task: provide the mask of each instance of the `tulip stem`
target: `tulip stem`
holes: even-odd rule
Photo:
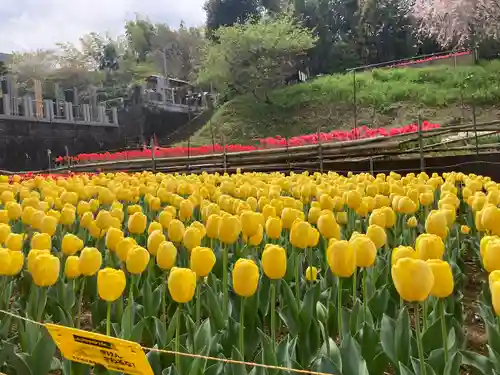
[[[366,279],[367,275],[367,270],[365,267],[362,272],[362,288],[363,298],[364,314],[364,318],[366,321],[367,311],[368,300],[367,287]]]
[[[342,339],[342,283],[343,279],[340,277],[338,277],[337,299],[337,305],[338,331],[338,335],[341,343]]]
[[[309,248],[308,251],[309,262],[310,276],[310,281],[313,282],[313,252],[312,248]]]
[[[179,354],[180,350],[180,328],[181,322],[182,304],[178,304],[176,322],[175,344],[175,350],[177,354],[175,356],[175,362],[178,375],[182,373],[181,368],[181,358]]]
[[[297,303],[298,308],[300,309],[300,255],[297,250],[296,252],[295,250],[295,258],[296,262],[295,269],[295,295]]]
[[[196,327],[199,327],[201,318],[201,283],[197,283],[196,290]]]
[[[167,289],[168,289],[167,285],[167,281],[168,271],[163,274],[164,279],[163,282],[164,287],[165,285],[165,290],[162,294],[161,304],[162,314],[162,320],[166,326],[167,316],[166,305],[166,301]]]
[[[128,307],[130,307],[130,316],[131,318],[130,327],[133,327],[134,321],[133,305],[134,295],[133,288],[134,290],[134,284],[135,278],[134,280],[134,275],[131,274],[130,277],[129,297],[128,300]]]
[[[357,269],[356,269],[353,274],[352,285],[352,296],[353,302],[352,300],[353,306],[354,306],[356,302],[357,296]]]
[[[80,288],[77,309],[77,313],[75,325],[77,329],[79,329],[81,325],[81,316],[83,300],[83,296],[86,283],[86,278],[84,277],[83,276]]]
[[[223,315],[226,320],[228,317],[228,262],[228,250],[227,246],[223,246],[223,264],[222,268],[223,274],[222,273],[223,278],[222,283],[223,283],[222,287],[223,291]]]
[[[245,304],[246,298],[242,298],[241,301],[240,312],[240,316],[239,337],[239,350],[242,357],[243,359],[244,357],[244,320]]]
[[[107,309],[106,326],[106,335],[109,336],[111,335],[111,302],[108,301],[107,304]]]
[[[423,305],[423,314],[422,318],[423,326],[423,331],[426,331],[427,329],[427,325],[428,309],[428,305],[427,300],[424,300]]]
[[[441,323],[441,328],[443,344],[444,352],[444,358],[446,364],[448,360],[448,347],[447,336],[448,338],[447,331],[445,317],[445,303],[444,299],[440,299],[439,304]]]
[[[271,280],[271,331],[271,336],[273,348],[277,347],[276,346],[276,282],[275,280]]]
[[[420,374],[422,375],[426,375],[426,371],[424,359],[424,354],[423,350],[422,339],[420,323],[420,317],[419,304],[415,303],[414,307],[415,313],[415,324],[417,343],[418,352],[420,365]]]

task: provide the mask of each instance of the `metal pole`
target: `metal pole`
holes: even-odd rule
[[[475,141],[476,155],[479,155],[478,142],[477,124],[476,119],[476,108],[474,102],[472,104],[472,115],[473,125],[475,137]]]
[[[357,96],[356,77],[356,70],[353,70],[353,113],[354,123],[355,139],[357,139],[357,133],[356,135],[357,125]]]
[[[69,151],[67,146],[66,145],[64,146],[65,150],[66,160],[68,169],[71,170],[71,165],[69,155]]]
[[[152,163],[152,171],[155,172],[156,172],[156,167],[155,150],[154,139],[155,138],[151,137],[150,144],[151,153]]]
[[[370,174],[373,176],[374,174],[374,161],[373,156],[370,156],[369,161]]]
[[[190,143],[191,139],[191,136],[189,136],[188,139],[188,153],[187,157],[188,155],[187,166],[187,170],[191,169],[190,168],[190,165],[189,160],[190,162],[190,157],[191,141]]]
[[[50,174],[52,169],[51,166],[51,150],[49,149],[47,149],[48,165],[48,170]]]
[[[225,136],[223,136],[223,163],[224,173],[227,173],[227,156],[226,143]]]
[[[422,126],[422,122],[419,114],[418,119],[418,135],[419,139],[420,159],[420,169],[422,173],[425,169],[425,164],[423,146],[423,139]]]

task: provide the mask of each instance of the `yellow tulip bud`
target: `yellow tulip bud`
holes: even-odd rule
[[[166,238],[162,230],[153,230],[148,237],[147,244],[147,248],[151,255],[156,256],[158,249],[159,245],[165,241],[166,241]]]
[[[49,254],[39,254],[34,260],[31,273],[33,281],[37,286],[42,287],[51,286],[55,284],[59,276],[60,268],[60,261],[58,257],[53,256]]]
[[[124,272],[121,270],[117,270],[110,268],[106,268],[99,270],[97,277],[97,284],[99,297],[103,300],[108,302],[112,302],[118,299],[122,295],[126,285],[126,278]]]
[[[232,244],[237,241],[241,232],[241,223],[238,217],[228,215],[222,217],[219,224],[218,233],[218,237],[220,241],[227,245]]]
[[[169,270],[175,266],[177,254],[177,250],[174,244],[168,241],[163,241],[158,247],[156,255],[156,261],[158,266],[163,270]]]
[[[257,219],[257,214],[251,211],[244,211],[240,216],[241,223],[242,229],[243,234],[247,236],[248,237],[252,236],[257,233],[259,223]]]
[[[33,267],[35,263],[35,260],[39,255],[44,254],[49,254],[50,256],[50,251],[48,250],[41,250],[33,249],[29,251],[28,255],[27,264],[28,272],[32,273],[33,271]]]
[[[483,253],[482,259],[483,265],[485,269],[489,273],[500,269],[500,239],[496,238],[489,240],[486,244],[485,249]]]
[[[216,258],[214,253],[212,249],[205,247],[196,247],[192,249],[190,256],[190,268],[196,273],[197,277],[203,277],[208,276],[216,262]]]
[[[429,265],[434,276],[434,282],[433,287],[430,293],[433,297],[441,298],[445,298],[451,295],[453,291],[454,287],[454,282],[453,278],[452,271],[450,264],[445,261],[438,259],[431,259],[426,261],[428,265]]]
[[[415,249],[417,253],[417,257],[422,260],[435,259],[440,259],[443,257],[445,249],[444,244],[442,240],[439,236],[432,234],[424,233],[417,237],[415,245]]]
[[[112,251],[116,251],[116,247],[118,243],[124,236],[123,232],[121,230],[114,227],[111,227],[107,230],[105,240],[105,244],[108,249]]]
[[[8,215],[9,219],[14,221],[19,219],[21,217],[22,213],[22,207],[16,202],[10,201],[6,203],[6,208]]]
[[[129,217],[128,222],[128,229],[131,234],[143,234],[146,229],[147,221],[147,217],[141,212],[137,212],[135,213]]]
[[[462,234],[466,234],[466,235],[470,233],[471,230],[470,227],[466,226],[467,225],[462,225],[461,228],[461,232]]]
[[[70,256],[75,254],[82,249],[84,244],[82,239],[81,239],[75,235],[70,233],[67,233],[63,238],[62,243],[61,250],[65,255]]]
[[[185,231],[183,237],[183,243],[186,248],[189,252],[190,251],[196,247],[200,246],[201,242],[201,235],[198,229],[197,229],[193,227],[188,227]]]
[[[308,266],[305,272],[305,277],[307,281],[315,281],[317,280],[318,270],[317,268],[313,266]]]
[[[410,216],[412,217],[408,218],[407,223],[408,227],[413,228],[417,227],[418,223],[417,218],[414,216]]]
[[[206,234],[208,238],[213,239],[217,238],[218,237],[218,233],[221,220],[220,216],[216,214],[212,214],[207,218],[206,229]]]
[[[185,221],[191,218],[193,214],[194,207],[191,201],[187,199],[184,200],[180,202],[179,211],[179,216],[180,220]]]
[[[204,225],[198,221],[195,221],[191,223],[190,227],[196,228],[200,233],[201,238],[203,239],[206,235],[206,229]]]
[[[358,267],[367,268],[373,266],[375,262],[377,253],[377,249],[375,245],[370,238],[366,235],[359,234],[361,235],[356,236],[349,241],[351,245],[356,253],[356,264]]]
[[[29,206],[28,206],[23,209],[23,211],[21,217],[22,222],[26,225],[31,225],[32,221],[33,214],[34,214],[36,210],[33,207]]]
[[[417,259],[418,257],[416,252],[412,247],[408,246],[398,246],[397,248],[393,249],[391,257],[391,264],[392,266],[396,264],[398,260],[404,258],[408,258]]]
[[[10,233],[5,240],[5,245],[9,250],[16,251],[21,251],[23,247],[24,239],[24,234]]]
[[[429,265],[424,261],[420,259],[407,258],[403,258],[398,260],[396,264],[392,266],[392,278],[397,291],[402,299],[409,302],[422,302],[428,297],[434,285],[434,275]]]
[[[432,204],[434,201],[434,195],[432,192],[428,191],[426,192],[424,192],[419,195],[419,199],[420,203],[424,206],[428,206]]]
[[[79,216],[84,216],[82,215],[89,211],[90,213],[91,209],[89,202],[85,201],[79,201],[77,205],[76,211]]]
[[[380,227],[385,228],[386,226],[386,213],[381,209],[374,209],[370,215],[369,220],[369,225],[376,225]]]
[[[171,212],[167,210],[163,210],[158,216],[158,220],[164,229],[167,229],[169,226],[171,220],[175,217]]]
[[[282,227],[282,222],[280,218],[278,217],[269,217],[266,222],[265,227],[266,234],[269,239],[278,239],[281,237]]]
[[[377,248],[382,248],[386,243],[387,239],[387,235],[384,228],[380,226],[373,224],[368,226],[367,230],[366,235],[370,238]]]
[[[6,276],[10,275],[11,271],[11,258],[12,260],[11,254],[14,253],[7,249],[1,248],[0,249],[0,275],[2,276]],[[23,253],[19,252],[18,253],[22,255],[22,254]]]
[[[346,203],[348,207],[354,210],[358,208],[361,203],[362,199],[362,197],[360,193],[356,190],[352,190],[347,193]]]
[[[10,265],[9,269],[7,273],[7,276],[14,276],[18,274],[22,269],[24,265],[24,259],[25,261],[24,255],[22,252],[18,251],[13,251],[9,250],[10,254]]]
[[[431,234],[435,234],[444,239],[448,233],[448,228],[446,216],[444,212],[437,210],[432,210],[429,214],[426,220],[425,225],[426,232]]]
[[[308,247],[308,240],[309,234],[311,227],[309,223],[304,221],[297,221],[292,227],[290,233],[290,243],[295,247],[300,249],[304,249]]]
[[[316,247],[319,241],[320,235],[319,231],[315,228],[314,227],[310,227],[310,230],[308,236],[308,247],[314,248],[315,247]]]
[[[161,202],[160,198],[156,197],[152,197],[150,201],[149,202],[149,208],[153,211],[159,211],[161,208]]]
[[[55,233],[57,228],[57,223],[58,225],[57,219],[51,216],[45,216],[42,220],[41,226],[40,228],[42,232],[47,234],[52,237]]]
[[[73,224],[76,218],[76,213],[74,209],[75,208],[64,207],[61,211],[61,215],[59,219],[59,221],[62,225],[66,225],[68,226]]]
[[[80,222],[81,227],[88,229],[91,224],[93,221],[93,216],[92,212],[85,212],[82,216]]]
[[[168,286],[169,292],[173,300],[178,303],[186,303],[191,301],[194,295],[196,287],[196,273],[190,269],[186,268],[179,268],[175,267],[170,270],[168,281]]]
[[[31,215],[31,224],[32,228],[39,230],[41,229],[41,225],[44,217],[45,217],[45,213],[42,211],[36,210],[33,213],[32,217]],[[3,221],[1,220],[0,220],[1,223]]]
[[[400,213],[407,214],[407,215],[415,213],[418,207],[417,206],[413,200],[406,196],[404,196],[399,199],[397,208]]]
[[[77,256],[71,255],[73,256],[68,256],[66,259],[65,265],[65,269],[64,269],[66,277],[69,279],[73,279],[79,277],[81,274],[79,266],[80,264],[79,258]]]
[[[335,220],[333,213],[328,214],[322,214],[319,218],[317,223],[317,227],[320,233],[324,238],[328,239],[333,238],[340,239],[340,227]]]
[[[150,255],[148,251],[144,248],[140,246],[136,246],[130,250],[127,255],[126,264],[127,271],[132,274],[141,274],[146,268],[148,264],[150,259]]]
[[[350,277],[355,272],[356,268],[356,253],[350,243],[344,240],[340,241],[333,241],[330,245],[327,250],[327,260],[332,273],[339,277]]]
[[[275,207],[268,204],[265,204],[262,209],[262,213],[266,222],[269,217],[276,217],[277,215],[276,209]]]
[[[291,229],[293,222],[297,219],[304,219],[304,215],[303,212],[293,208],[286,207],[282,210],[281,219],[283,227],[283,228],[287,229]]]
[[[126,262],[128,254],[129,251],[136,246],[137,246],[137,244],[134,238],[130,237],[123,237],[117,244],[116,249],[116,253],[122,262]]]
[[[339,211],[341,212],[337,212],[336,216],[336,220],[339,224],[344,225],[345,225],[348,223],[348,219],[347,212],[343,211]]]
[[[499,283],[498,281],[491,284],[490,285],[490,292],[491,292],[493,308],[497,316],[500,316],[500,281]]]
[[[52,246],[52,241],[51,236],[45,233],[35,233],[32,238],[31,243],[31,247],[32,249],[45,250],[51,250]]]
[[[183,239],[185,228],[184,224],[179,220],[175,219],[174,219],[172,220],[171,220],[167,231],[169,240],[175,243],[181,243]]]
[[[149,224],[148,229],[148,235],[149,235],[154,231],[159,230],[159,231],[163,232],[163,227],[160,222],[154,221],[153,221]]]
[[[100,268],[102,264],[102,255],[99,250],[93,247],[86,247],[80,252],[79,263],[79,267],[80,271],[83,276],[92,276],[97,273]]]
[[[255,294],[258,286],[259,278],[259,270],[255,262],[249,259],[239,258],[234,266],[232,273],[233,289],[236,294],[242,297],[250,297]]]
[[[287,265],[287,258],[285,249],[279,246],[271,244],[267,244],[262,254],[262,267],[264,273],[268,278],[273,280],[282,279],[286,273]]]
[[[10,233],[11,235],[11,229],[10,225],[4,223],[0,223],[0,243],[4,244],[6,240],[9,235]],[[13,250],[12,248],[11,250]]]

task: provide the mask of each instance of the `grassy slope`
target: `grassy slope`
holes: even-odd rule
[[[399,126],[416,120],[418,113],[425,119],[443,124],[456,123],[464,119],[469,122],[472,118],[470,106],[461,107],[461,95],[466,103],[476,102],[478,121],[500,118],[500,60],[475,66],[438,66],[421,68],[387,69],[376,70],[356,74],[357,85],[358,123],[374,126]],[[224,134],[228,143],[252,143],[252,139],[278,135],[289,136],[315,132],[321,127],[321,131],[328,131],[334,129],[350,129],[353,125],[353,73],[316,78],[306,83],[283,88],[270,93],[271,104],[260,102],[251,96],[241,96],[225,104],[215,113],[210,121],[190,139],[192,145],[210,144],[213,131],[216,142],[221,142],[221,134]]]

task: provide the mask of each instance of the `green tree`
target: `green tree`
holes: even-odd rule
[[[295,65],[297,58],[313,47],[316,39],[307,28],[300,26],[291,16],[283,15],[275,19],[269,18],[263,18],[258,22],[219,28],[215,34],[218,42],[210,45],[204,58],[198,80],[202,84],[212,84],[219,92],[227,95],[251,93],[260,100],[269,101],[268,91],[284,84],[285,79],[297,71]]]
[[[6,65],[3,61],[0,61],[0,76],[2,76],[8,74],[9,71]]]
[[[249,20],[259,15],[260,0],[207,0],[204,7],[207,18],[206,24],[209,37],[213,39],[215,36],[214,31],[223,26],[230,26],[238,23],[241,24],[245,23]]]

